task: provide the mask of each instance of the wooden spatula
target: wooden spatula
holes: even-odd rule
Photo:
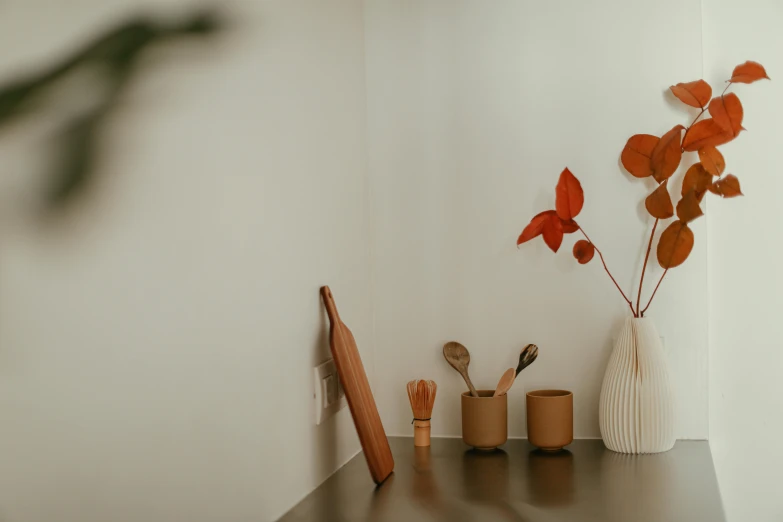
[[[506,370],[499,381],[495,391],[492,397],[503,395],[507,393],[513,384],[516,376],[515,368],[510,368]]]
[[[370,472],[375,483],[380,484],[393,472],[394,461],[386,435],[352,333],[340,318],[329,286],[323,286],[320,291],[331,323],[330,334],[330,345],[340,381],[341,381]]]

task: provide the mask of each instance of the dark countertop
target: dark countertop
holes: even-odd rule
[[[310,521],[349,522],[398,521],[444,521],[610,522],[726,522],[710,450],[707,441],[679,441],[668,453],[634,456],[615,453],[605,449],[601,440],[576,440],[560,454],[546,454],[538,451],[525,440],[509,440],[500,450],[490,453],[471,450],[459,439],[433,438],[431,448],[414,448],[411,437],[389,437],[395,460],[395,472],[378,488],[374,488],[363,454],[359,454],[281,518],[280,522]]]

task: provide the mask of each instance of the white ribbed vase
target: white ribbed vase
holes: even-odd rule
[[[670,450],[675,444],[673,394],[669,372],[660,337],[652,321],[648,318],[636,318],[628,317],[616,343],[607,367],[600,395],[599,420],[601,435],[607,448],[615,452],[635,454],[664,452]]]

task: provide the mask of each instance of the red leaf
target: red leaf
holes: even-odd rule
[[[563,240],[563,229],[561,221],[556,214],[550,214],[544,223],[542,234],[545,242],[553,252],[557,252]]]
[[[671,86],[670,89],[674,95],[684,103],[690,106],[698,108],[704,108],[711,98],[712,90],[709,84],[703,80],[698,80],[693,82],[683,83],[679,83],[675,86]]]
[[[665,182],[659,185],[657,189],[646,198],[645,203],[645,207],[652,216],[659,219],[667,219],[673,216],[674,212],[673,206],[670,195],[667,188],[667,183]]]
[[[569,220],[575,218],[582,209],[584,201],[584,194],[580,183],[576,177],[572,174],[567,167],[561,173],[556,189],[556,210],[559,217],[564,220]]]
[[[712,192],[719,195],[724,198],[730,198],[742,195],[739,181],[733,174],[729,174],[723,178],[716,181],[709,189]]]
[[[743,112],[743,108],[739,99],[733,92],[723,96],[714,98],[710,103],[709,107],[709,111],[714,121],[723,129],[731,132],[733,137],[736,137],[742,129]]]
[[[696,194],[696,190],[690,190],[681,199],[677,206],[677,217],[684,223],[688,223],[703,215],[703,213],[699,205],[699,199]]]
[[[545,223],[554,212],[556,211],[550,210],[537,214],[525,228],[520,235],[517,241],[517,246],[534,238],[541,234]]]
[[[578,224],[573,220],[561,220],[564,233],[568,234],[573,233],[579,230]]]
[[[769,79],[769,78],[763,66],[756,62],[748,61],[736,67],[735,68],[730,81],[734,83],[744,83],[748,84],[763,79]]]
[[[588,241],[583,239],[576,242],[573,248],[573,254],[574,256],[580,264],[585,264],[589,262],[593,257],[595,252],[595,248],[593,244]]]
[[[712,175],[709,174],[701,163],[696,163],[689,168],[683,179],[681,194],[683,196],[692,191],[694,192],[697,199],[700,202],[713,181]]]
[[[657,258],[662,268],[667,269],[678,266],[686,260],[692,250],[694,243],[694,236],[692,231],[687,224],[680,221],[673,221],[661,235],[657,248]]]
[[[710,146],[709,146],[699,149],[698,154],[705,171],[714,176],[720,176],[723,172],[725,168],[725,160],[723,156],[717,148]]]
[[[686,151],[696,151],[704,147],[711,146],[715,147],[729,142],[734,139],[733,133],[725,130],[712,119],[710,118],[698,122],[692,126],[686,134],[681,147]]]
[[[651,157],[654,149],[659,142],[659,138],[655,136],[644,134],[638,134],[629,138],[621,154],[621,161],[626,170],[634,176],[640,178],[648,177],[652,175]]]
[[[652,176],[660,183],[669,178],[676,170],[679,165],[682,156],[681,141],[683,126],[678,124],[660,138],[652,153],[651,160]]]

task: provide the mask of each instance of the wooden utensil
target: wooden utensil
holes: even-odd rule
[[[413,422],[414,428],[414,446],[423,447],[430,446],[431,423],[430,422],[432,410],[437,390],[437,386],[435,382],[431,380],[414,380],[407,383],[407,390],[414,418]]]
[[[355,340],[350,330],[340,319],[331,291],[327,285],[320,290],[331,323],[330,334],[330,346],[337,370],[372,477],[376,485],[382,482],[393,472],[394,462],[388,441],[357,348]]]
[[[457,342],[452,341],[445,344],[443,348],[443,353],[445,358],[450,365],[461,374],[467,385],[470,391],[471,396],[475,397],[479,396],[468,375],[468,366],[470,362],[470,355],[466,347]]]
[[[525,368],[534,362],[537,357],[538,351],[538,347],[533,344],[529,344],[522,349],[519,358],[519,363],[516,369],[516,376]]]
[[[509,390],[513,384],[516,376],[515,370],[514,368],[510,368],[506,370],[499,381],[493,396],[494,397],[506,394]]]

